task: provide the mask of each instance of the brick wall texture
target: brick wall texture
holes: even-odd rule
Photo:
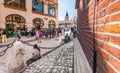
[[[77,5],[78,17],[78,36],[80,43],[81,44],[85,54],[88,60],[91,67],[92,68],[94,68],[94,49],[97,52],[96,57],[97,61],[96,66],[96,73],[120,73],[120,0],[96,0],[96,3],[95,0],[90,0],[88,4],[87,4],[85,0],[80,0],[78,7]],[[94,40],[95,38],[95,42]]]

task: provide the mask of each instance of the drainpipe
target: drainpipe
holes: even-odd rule
[[[97,56],[96,47],[95,34],[95,28],[94,30],[95,24],[95,14],[96,14],[95,10],[96,4],[96,0],[94,0],[94,4],[95,2],[94,7],[94,12],[93,25],[93,43],[94,43],[93,47],[94,49],[93,54],[94,52],[93,60],[94,58],[93,65],[93,73],[96,73],[97,69]]]

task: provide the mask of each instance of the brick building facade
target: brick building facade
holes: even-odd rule
[[[90,65],[93,70],[94,73],[120,73],[120,0],[76,0],[76,8],[78,11],[78,37],[81,45],[88,60]]]

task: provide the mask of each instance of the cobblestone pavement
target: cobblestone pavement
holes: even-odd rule
[[[6,73],[6,68],[7,70],[6,66],[7,68],[6,64],[7,60],[8,50],[5,55],[1,57],[0,58],[0,73]],[[24,44],[25,48],[25,52],[26,52],[24,56],[24,60],[25,62],[32,58],[32,48],[33,50],[32,46],[28,46]],[[41,47],[41,55],[42,55],[47,52],[51,50],[52,49],[42,49]]]
[[[42,43],[38,43],[37,41],[33,41],[29,43],[33,44],[37,43],[39,46],[46,47],[54,47],[59,45],[60,43],[60,42],[55,40],[58,38],[52,38],[54,39],[46,40],[42,40]],[[6,68],[7,70],[6,65],[7,59],[8,51],[10,48],[6,51],[6,54],[1,57],[0,58],[0,73],[6,73]],[[24,44],[25,48],[24,48],[26,52],[24,56],[24,61],[25,61],[29,60],[32,56],[32,52],[33,46],[30,46],[26,44]],[[41,55],[42,55],[51,50],[53,49],[45,49],[41,48]],[[3,51],[6,47],[7,46],[3,47],[0,47],[0,51]],[[29,40],[33,38],[31,38],[27,39],[23,38],[24,42],[26,40]],[[10,41],[14,39],[12,38],[13,39],[8,39],[10,40],[9,43],[12,42]],[[47,46],[48,43],[49,46]],[[5,42],[4,44],[6,44]],[[24,39],[25,39],[25,40],[24,40]]]
[[[53,51],[44,57],[37,61],[29,65],[25,71],[22,73],[74,73],[73,70],[73,42],[69,42],[71,43],[66,44],[59,48]]]

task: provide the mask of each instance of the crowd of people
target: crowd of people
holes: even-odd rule
[[[35,39],[39,40],[40,43],[41,41],[41,39],[48,39],[52,38],[57,37],[60,35],[64,35],[66,31],[65,29],[59,28],[41,28],[33,29],[29,27],[27,27],[25,31],[26,31],[26,34],[24,36],[30,37],[35,36],[36,38]],[[0,29],[0,43],[3,43],[7,41],[7,35],[5,30],[4,29]],[[17,38],[20,38],[24,35],[22,33],[23,31],[16,28],[14,28],[13,35],[13,36]],[[75,38],[77,33],[77,29],[74,27],[73,28],[72,26],[71,31],[73,34],[74,39]]]
[[[17,37],[21,38],[22,36],[29,36],[27,37],[35,36],[41,38],[52,38],[58,36],[58,34],[60,31],[60,29],[54,29],[56,28],[51,29],[45,28],[46,29],[43,28],[33,29],[29,27],[25,29],[24,32],[26,34],[23,35],[23,30],[17,29],[19,28],[14,28],[14,31],[12,31],[12,37]],[[0,29],[0,43],[2,43],[7,42],[7,38],[8,36],[6,32],[8,32],[4,29]]]
[[[46,38],[53,38],[57,36],[59,36],[57,35],[61,32],[60,31],[54,28],[53,29],[49,29],[45,28],[46,29],[38,29],[34,32],[36,32],[36,37],[48,39]]]
[[[57,28],[36,28],[38,29],[27,28],[27,32],[26,36],[29,37],[35,36],[37,40],[38,39],[48,39],[52,38],[57,37],[60,35],[65,35],[66,30],[65,29]],[[16,37],[17,36],[21,37],[22,36],[21,33],[20,29],[19,31],[15,29],[14,32],[14,36]],[[17,33],[17,34],[16,35],[16,33]]]

